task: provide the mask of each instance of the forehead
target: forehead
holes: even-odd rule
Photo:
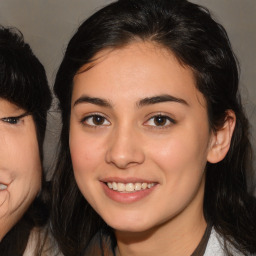
[[[22,112],[23,110],[23,109],[11,102],[3,98],[0,98],[0,114],[3,113],[8,113],[12,114],[10,113],[15,113]]]
[[[152,43],[144,42],[138,43],[133,43],[124,47],[116,49],[109,49],[101,51],[94,56],[94,60],[92,64],[83,66],[74,78],[74,84],[72,100],[82,94],[93,94],[91,96],[97,95],[97,97],[112,98],[125,96],[126,100],[129,95],[140,97],[163,94],[168,93],[177,97],[185,97],[188,102],[200,99],[201,104],[205,105],[204,97],[197,89],[194,75],[192,69],[180,63],[171,51]]]

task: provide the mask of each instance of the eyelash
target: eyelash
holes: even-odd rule
[[[145,123],[144,121],[144,125],[149,126],[153,128],[161,129],[170,127],[171,125],[176,123],[176,121],[170,117],[166,115],[161,114],[157,114],[148,119]],[[91,128],[95,128],[104,126],[108,126],[111,124],[107,119],[107,118],[100,114],[92,114],[90,115],[85,117],[81,119],[82,126],[83,125]],[[162,118],[164,122],[162,125],[158,125],[155,123],[156,119],[157,118]],[[99,121],[101,121],[97,124],[96,125],[94,121],[97,121],[95,118],[99,118],[98,121]],[[150,121],[152,122],[153,121],[155,125],[150,124],[146,124],[150,122]],[[106,122],[107,122],[107,124],[103,124]]]
[[[155,115],[148,119],[144,124],[145,125],[149,126],[154,129],[162,129],[169,128],[172,124],[176,124],[176,121],[172,118],[166,115],[160,114],[156,114],[158,115]],[[156,118],[160,118],[164,119],[164,124],[160,125],[155,124]],[[153,124],[155,125],[150,124],[152,125],[148,125],[146,124],[150,122],[150,121],[155,123]],[[166,123],[167,121],[167,125]]]
[[[81,119],[83,120],[79,121],[83,124],[82,125],[93,128],[96,128],[102,126],[109,126],[110,124],[110,123],[107,119],[107,118],[100,114],[94,113],[96,114],[92,114]],[[92,124],[89,124],[90,121],[95,121],[94,117],[95,118],[101,118],[103,122],[102,124],[94,124],[96,123]],[[107,123],[109,124],[104,124],[105,121],[109,122]],[[88,121],[89,119],[89,123]]]
[[[23,114],[18,116],[10,117],[4,117],[0,119],[2,121],[11,125],[16,125],[20,122],[22,118],[28,115],[29,115],[29,113],[25,113]]]
[[[13,117],[8,117],[6,118],[5,118],[0,119],[4,122],[11,124],[16,124],[21,120],[19,118]]]

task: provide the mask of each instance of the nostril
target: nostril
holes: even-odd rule
[[[125,148],[127,149],[122,149],[118,150],[114,149],[110,149],[110,150],[106,152],[105,160],[108,164],[112,164],[119,168],[120,169],[126,169],[137,165],[143,163],[145,158],[144,154],[142,150],[138,148]]]

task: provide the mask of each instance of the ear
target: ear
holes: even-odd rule
[[[235,126],[236,122],[236,118],[235,113],[231,110],[227,110],[226,113],[225,121],[222,127],[213,133],[212,136],[207,157],[208,162],[213,163],[217,163],[224,159],[230,147],[231,141]]]

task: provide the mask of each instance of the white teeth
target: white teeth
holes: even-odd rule
[[[132,192],[130,191],[134,191],[134,184],[132,183],[127,183],[125,187],[125,191]]]
[[[0,190],[4,190],[7,189],[7,185],[1,184],[0,185]]]
[[[146,189],[147,187],[147,183],[142,183],[141,187],[142,189]]]
[[[115,182],[113,182],[112,185],[113,190],[117,190],[118,188],[117,187],[117,183]]]
[[[135,190],[137,191],[141,190],[141,183],[135,183]]]
[[[123,183],[118,183],[117,185],[117,189],[120,193],[121,192],[125,191],[125,184]]]
[[[107,185],[110,189],[121,192],[131,192],[138,191],[142,190],[149,189],[155,185],[155,183],[125,183],[127,184],[123,183],[117,182],[119,183],[113,182],[108,182]]]
[[[112,183],[109,182],[107,183],[108,187],[112,189],[113,188]]]

